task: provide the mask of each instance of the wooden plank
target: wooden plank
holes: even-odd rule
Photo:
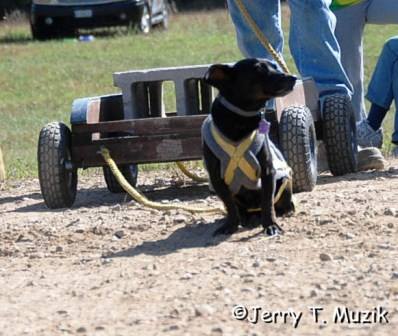
[[[153,141],[158,141],[162,139],[170,140],[179,139],[183,139],[193,137],[200,137],[201,133],[199,129],[188,130],[183,133],[176,133],[157,135],[159,134],[152,135],[134,136],[136,135],[130,136],[124,136],[116,137],[102,138],[91,142],[95,145],[107,145],[111,143],[118,143],[122,145],[125,143],[130,143],[141,142],[145,143]]]
[[[117,143],[121,146],[124,146],[126,142],[130,143],[134,142],[138,140],[144,142],[159,141],[159,139],[179,139],[193,137],[201,137],[201,128],[193,128],[191,129],[186,129],[178,133],[158,134],[136,135],[130,135],[129,133],[123,134],[114,134],[109,136],[93,137],[95,135],[100,133],[93,133],[92,137],[85,137],[80,134],[76,135],[72,134],[72,147],[90,145],[105,145],[111,143]]]
[[[72,133],[76,134],[91,133],[98,133],[96,132],[104,133],[127,132],[139,136],[151,134],[183,133],[188,130],[195,129],[200,129],[204,119],[206,118],[206,115],[200,115],[196,116],[176,117],[152,118],[129,120],[112,121],[89,124],[72,125]]]
[[[202,155],[201,140],[201,136],[183,137],[175,135],[167,138],[161,137],[151,139],[151,141],[144,137],[132,137],[106,140],[102,139],[87,145],[72,147],[72,156],[74,164],[79,168],[95,167],[105,165],[99,151],[102,145],[109,149],[112,157],[117,164],[136,163],[148,163],[169,162],[201,159]]]
[[[306,79],[300,80],[297,81],[293,91],[285,96],[276,98],[277,118],[279,123],[283,109],[295,105],[304,105],[308,107],[312,113],[314,121],[319,121],[320,117],[318,98],[318,92],[314,82],[310,77]]]

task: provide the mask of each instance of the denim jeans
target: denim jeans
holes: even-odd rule
[[[340,62],[340,48],[334,35],[334,31],[336,22],[335,17],[329,9],[331,0],[289,0],[291,15],[289,44],[291,52],[301,77],[312,77],[315,81],[320,94],[321,101],[326,96],[337,93],[352,95],[352,86]],[[282,53],[284,40],[281,22],[281,6],[279,0],[241,0],[253,19],[277,52]],[[267,58],[272,61],[272,57],[266,49],[258,40],[255,34],[249,26],[240,12],[234,0],[228,0],[229,11],[236,30],[238,45],[245,57]]]
[[[395,105],[398,109],[398,36],[397,36],[387,41],[384,46],[380,56],[368,87],[368,91],[366,97],[370,102],[378,105],[386,109],[390,108],[393,100],[395,100]],[[398,145],[398,113],[396,110],[395,115],[394,128],[392,136],[392,142]]]
[[[335,34],[341,49],[341,60],[344,68],[353,86],[353,95],[352,100],[357,122],[366,118],[364,98],[364,86],[363,82],[364,78],[363,55],[363,33],[366,24],[398,24],[398,0],[364,0],[355,5],[336,10],[334,13],[337,19]]]

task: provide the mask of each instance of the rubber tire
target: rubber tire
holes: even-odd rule
[[[166,0],[164,0],[163,3],[163,7],[162,14],[163,18],[161,24],[160,24],[162,29],[164,30],[168,30],[169,26],[169,14],[168,3],[167,5]]]
[[[120,185],[117,181],[109,167],[103,167],[103,171],[104,177],[108,190],[113,193],[124,193],[125,191]],[[131,165],[121,165],[119,168],[121,172],[128,182],[134,187],[135,187],[137,183],[138,173],[138,169],[137,165],[133,164],[129,164]]]
[[[145,35],[150,33],[152,26],[151,21],[151,17],[150,10],[148,6],[149,5],[145,5],[142,12],[139,23],[138,24],[138,28],[141,33],[145,34]],[[143,25],[144,22],[143,21],[145,19],[147,20],[146,24],[148,25]]]
[[[72,206],[75,200],[77,189],[77,169],[66,169],[66,163],[71,161],[71,133],[69,129],[65,124],[57,122],[52,122],[43,127],[39,135],[38,148],[38,172],[41,191],[46,206],[51,209],[68,208]]]
[[[31,23],[31,30],[33,39],[41,41],[44,41],[54,39],[67,38],[74,37],[76,34],[75,30],[70,28],[65,28],[57,27],[53,26],[49,28],[45,26],[39,25],[32,25]]]
[[[31,28],[32,38],[35,40],[44,41],[42,40],[47,40],[51,38],[53,38],[53,36],[49,30],[45,28],[38,24],[37,25],[31,24]]]
[[[334,176],[339,176],[357,171],[357,159],[358,149],[356,137],[356,129],[355,118],[351,102],[347,95],[336,94],[325,98],[322,114],[323,118],[322,125],[322,132],[323,140],[325,144],[329,168],[331,172]]]
[[[282,111],[279,127],[279,143],[283,154],[288,164],[293,169],[293,188],[294,192],[299,192],[312,191],[316,185],[317,179],[317,152],[315,127],[311,112],[306,106],[291,106]]]

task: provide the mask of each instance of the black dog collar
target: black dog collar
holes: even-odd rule
[[[249,111],[241,109],[238,107],[229,102],[227,99],[220,95],[219,94],[217,98],[220,103],[229,110],[243,117],[253,117],[258,116],[263,112],[264,108],[259,109],[261,110],[253,111]]]

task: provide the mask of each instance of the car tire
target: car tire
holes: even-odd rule
[[[139,21],[138,26],[139,31],[144,34],[149,34],[151,30],[152,27],[150,10],[148,5],[144,5]]]
[[[113,193],[124,193],[125,191],[120,185],[113,174],[110,168],[106,166],[107,167],[103,167],[103,171],[104,177],[108,190]],[[121,165],[119,168],[122,174],[126,179],[131,186],[135,187],[137,183],[138,173],[138,168],[136,164],[131,164],[127,165]]]
[[[163,1],[162,16],[161,28],[164,30],[167,30],[169,27],[169,11],[168,6],[166,2],[167,1]]]
[[[31,30],[33,39],[41,41],[53,39],[64,38],[68,38],[72,37],[76,35],[76,31],[72,28],[68,27],[50,26],[52,27],[50,28],[41,24],[31,24]]]
[[[40,41],[49,39],[53,37],[49,30],[44,27],[40,24],[31,24],[31,30],[32,36],[34,40],[38,40]]]
[[[348,96],[339,94],[335,94],[325,98],[322,114],[323,118],[322,123],[322,136],[325,144],[329,168],[331,172],[334,176],[339,176],[357,171],[357,156],[358,152],[356,136],[356,129],[355,118],[350,100]]]
[[[38,172],[41,191],[44,201],[48,208],[53,209],[64,208],[68,208],[72,206],[76,197],[77,187],[77,170],[73,168],[71,160],[71,133],[69,129],[64,123],[54,122],[46,125],[40,132],[38,144]]]
[[[293,169],[293,188],[294,192],[299,192],[312,191],[316,185],[317,177],[317,152],[315,127],[311,112],[306,106],[292,106],[283,109],[279,125],[279,141],[282,153],[288,164]]]

